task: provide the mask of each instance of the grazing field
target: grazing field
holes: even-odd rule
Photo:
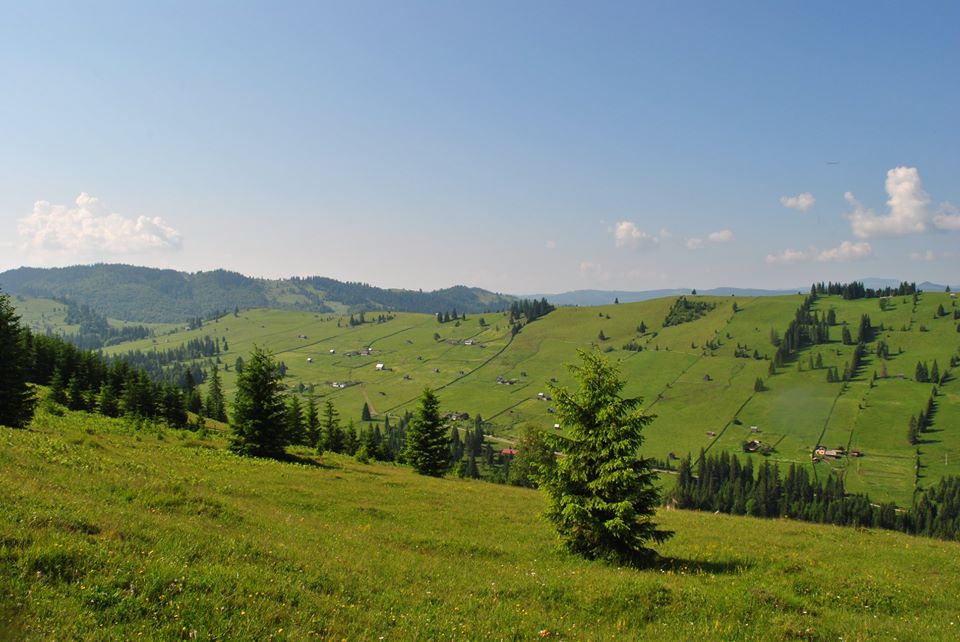
[[[468,315],[465,319],[440,324],[433,315],[371,313],[364,324],[351,324],[349,315],[258,309],[227,315],[190,331],[185,328],[105,348],[106,354],[171,350],[203,336],[226,342],[227,350],[193,362],[207,369],[218,359],[227,396],[233,398],[237,357],[246,357],[255,344],[270,349],[287,367],[286,385],[291,393],[332,401],[345,419],[360,422],[362,406],[368,404],[374,421],[410,410],[425,385],[437,391],[444,411],[470,414],[459,425],[466,427],[480,414],[486,423],[485,432],[509,443],[526,423],[553,430],[556,422],[549,399],[548,383],[571,384],[565,364],[574,362],[576,349],[595,346],[619,361],[627,383],[626,394],[644,397],[646,410],[658,416],[646,431],[645,455],[662,460],[719,449],[742,453],[745,442],[757,439],[772,462],[807,464],[815,475],[843,474],[849,490],[867,492],[875,500],[909,504],[915,489],[949,474],[960,474],[960,435],[955,428],[957,383],[952,372],[940,388],[932,425],[917,447],[907,442],[907,421],[923,409],[934,385],[914,381],[917,362],[938,363],[940,373],[947,373],[960,345],[953,297],[946,293],[923,293],[915,304],[911,296],[847,301],[838,296],[819,296],[812,309],[819,314],[835,313],[836,324],[829,328],[830,342],[801,348],[790,361],[770,372],[776,345],[805,297],[686,297],[709,308],[699,319],[663,327],[676,297],[627,304],[558,309],[512,333],[507,313]],[[872,329],[861,366],[848,382],[827,383],[830,367],[842,373],[856,346],[842,341],[844,327],[855,335],[862,314],[870,315]],[[826,459],[814,465],[810,455],[820,445],[862,450],[863,458]],[[882,341],[889,353],[882,359],[877,353]],[[948,313],[937,316],[939,305]],[[764,389],[755,390],[758,377]]]
[[[209,436],[167,431],[79,413],[51,414],[42,408],[28,430],[0,429],[0,629],[1,639],[396,640],[482,639],[486,640],[715,639],[735,640],[955,639],[960,622],[955,596],[960,593],[959,544],[882,532],[681,511],[661,511],[657,518],[677,535],[660,549],[665,559],[657,568],[640,571],[587,562],[555,552],[553,534],[540,515],[546,504],[539,492],[472,481],[418,477],[405,467],[359,463],[338,455],[316,458],[301,450],[299,464],[243,459],[228,454],[216,429]]]

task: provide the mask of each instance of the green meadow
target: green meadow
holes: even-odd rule
[[[837,296],[820,296],[813,309],[821,314],[833,310],[838,323],[830,329],[830,343],[801,349],[794,360],[769,374],[770,359],[776,351],[770,331],[782,335],[804,297],[687,297],[713,306],[702,318],[664,328],[663,323],[676,297],[629,304],[561,308],[526,326],[513,337],[506,313],[474,314],[458,322],[439,323],[432,315],[397,313],[379,324],[373,312],[364,324],[350,326],[349,315],[258,309],[229,314],[198,329],[160,327],[152,338],[106,347],[105,354],[170,349],[204,336],[225,339],[229,349],[219,355],[227,397],[233,398],[236,358],[247,356],[255,344],[269,349],[286,364],[288,390],[335,404],[344,419],[359,423],[363,405],[368,403],[375,421],[411,410],[425,385],[437,391],[444,410],[471,414],[460,426],[467,427],[479,413],[495,438],[509,442],[526,423],[554,431],[555,420],[550,401],[538,398],[552,380],[561,386],[573,383],[565,364],[576,362],[576,349],[597,347],[619,362],[627,383],[626,394],[643,397],[646,410],[657,418],[646,430],[645,454],[661,460],[723,449],[743,455],[743,443],[755,438],[771,450],[765,456],[777,463],[809,465],[815,475],[843,474],[849,490],[868,493],[874,500],[910,504],[915,488],[960,471],[960,433],[956,432],[958,384],[953,373],[940,388],[932,428],[917,446],[911,446],[906,438],[909,419],[924,408],[933,386],[914,381],[916,363],[937,361],[942,374],[960,347],[960,336],[953,315],[957,301],[947,293],[923,293],[915,306],[911,297],[890,297],[881,305],[877,299],[844,300]],[[844,324],[855,334],[862,313],[870,316],[874,331],[860,370],[849,383],[827,383],[827,368],[844,369],[855,348],[840,341]],[[812,462],[811,453],[819,445],[861,450],[865,456]],[[24,320],[54,316],[41,300],[25,300]],[[891,352],[883,365],[875,350],[882,339]],[[757,377],[763,380],[764,390],[754,391]],[[884,367],[888,377],[872,380]],[[942,304],[948,315],[935,315]],[[641,351],[624,349],[632,343]]]
[[[218,425],[208,435],[173,431],[80,413],[51,413],[45,405],[27,430],[0,429],[0,638],[7,640],[60,639],[231,640],[530,640],[721,639],[725,640],[954,639],[960,626],[958,557],[960,544],[878,531],[662,509],[657,519],[677,534],[659,549],[665,559],[656,568],[640,571],[585,561],[556,552],[554,535],[541,515],[546,503],[540,492],[468,480],[423,478],[400,466],[358,463],[343,456],[294,451],[297,463],[244,459],[228,453]]]

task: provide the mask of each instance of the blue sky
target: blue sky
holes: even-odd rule
[[[960,5],[953,3],[818,2],[658,3],[484,2],[354,2],[26,3],[5,7],[0,31],[0,269],[105,261],[199,270],[222,267],[257,276],[322,275],[385,286],[430,289],[462,283],[515,294],[591,288],[637,290],[664,287],[796,287],[816,280],[884,277],[957,283],[960,272],[960,81]]]

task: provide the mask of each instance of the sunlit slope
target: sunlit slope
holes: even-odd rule
[[[621,569],[557,554],[554,533],[540,516],[546,504],[539,492],[473,481],[423,478],[404,467],[360,464],[335,454],[294,464],[236,458],[224,451],[224,439],[188,433],[137,431],[116,420],[69,412],[60,418],[41,412],[29,430],[0,430],[0,639],[391,640],[657,639],[790,640],[885,639],[943,640],[956,638],[959,544],[892,533],[682,511],[661,511],[656,518],[677,535],[660,549],[665,564],[649,571]]]
[[[784,333],[804,297],[688,297],[714,306],[700,319],[664,328],[662,324],[676,298],[588,308],[561,308],[512,335],[505,314],[468,315],[465,320],[441,324],[431,315],[398,314],[386,322],[349,326],[349,317],[273,310],[252,310],[226,316],[203,327],[110,348],[110,353],[171,347],[205,335],[226,338],[230,349],[219,357],[230,369],[223,374],[228,396],[232,396],[237,356],[246,356],[255,344],[272,350],[288,367],[287,385],[321,401],[332,400],[346,420],[358,420],[365,402],[377,418],[410,410],[425,385],[438,391],[444,410],[481,414],[497,437],[509,440],[525,422],[552,429],[557,420],[550,401],[537,398],[552,380],[563,386],[574,381],[565,365],[576,361],[576,349],[595,346],[620,362],[628,395],[639,396],[656,419],[646,430],[645,454],[661,460],[720,448],[741,453],[746,440],[760,440],[772,461],[810,466],[816,475],[844,471],[849,489],[868,491],[874,498],[909,503],[916,483],[917,448],[906,442],[907,422],[924,408],[933,386],[913,381],[917,361],[937,362],[943,374],[960,345],[953,316],[955,300],[945,293],[924,293],[914,307],[911,297],[893,297],[881,308],[876,299],[849,301],[822,295],[813,307],[820,314],[833,310],[838,323],[830,328],[830,343],[803,348],[788,364],[769,372],[775,339]],[[951,376],[942,389],[933,428],[920,445],[920,483],[960,472],[960,437],[950,427],[955,411],[950,401],[957,385]],[[861,314],[869,314],[874,328],[861,369],[848,383],[827,383],[827,370],[833,366],[841,373],[855,350],[841,341],[844,323],[855,336]],[[867,456],[811,463],[811,453],[819,445],[861,449]],[[872,383],[874,371],[882,370],[876,351],[881,340],[888,344],[887,376]],[[935,316],[941,304],[948,314]],[[758,377],[764,390],[755,390]],[[623,349],[631,344],[641,351]]]

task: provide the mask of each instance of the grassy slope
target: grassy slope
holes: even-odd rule
[[[952,312],[953,301],[944,293],[925,293],[914,310],[910,298],[894,298],[883,312],[875,300],[844,301],[838,297],[820,297],[814,309],[824,313],[833,307],[839,322],[856,326],[862,313],[869,314],[875,326],[885,325],[868,347],[870,353],[857,378],[846,386],[826,383],[825,370],[811,370],[809,364],[819,353],[825,367],[835,366],[842,371],[854,348],[841,344],[841,326],[831,328],[832,343],[802,350],[798,358],[772,377],[767,375],[768,361],[733,357],[738,344],[772,357],[771,328],[782,334],[803,297],[697,297],[717,304],[711,312],[697,321],[666,328],[660,327],[674,298],[629,304],[559,309],[510,338],[505,315],[471,315],[461,325],[439,324],[429,315],[399,314],[390,322],[350,328],[339,316],[271,310],[250,310],[200,328],[110,348],[106,352],[173,347],[192,337],[225,336],[231,350],[221,358],[229,364],[258,344],[269,348],[289,366],[288,385],[313,384],[320,400],[332,399],[343,417],[358,419],[364,401],[378,414],[399,413],[410,408],[425,384],[437,389],[444,408],[482,415],[496,424],[495,433],[508,439],[524,421],[548,427],[556,423],[547,403],[535,399],[552,377],[567,386],[573,382],[564,364],[575,360],[575,348],[599,345],[621,361],[628,394],[642,396],[657,420],[648,428],[645,454],[661,458],[717,448],[740,452],[742,442],[751,437],[750,426],[759,426],[759,439],[775,446],[774,462],[810,465],[810,454],[818,443],[864,449],[866,458],[822,463],[813,468],[821,475],[832,469],[845,472],[849,489],[869,492],[874,499],[908,504],[914,491],[916,450],[906,442],[907,420],[923,408],[931,386],[912,382],[916,361],[938,359],[942,373],[960,343],[952,316],[933,319],[939,303]],[[945,395],[935,418],[935,426],[920,449],[923,484],[946,474],[960,474],[960,435],[948,429],[956,412]],[[880,367],[873,351],[879,338],[890,345],[889,378],[870,387],[871,374]],[[223,376],[228,396],[232,396],[235,374],[232,369]],[[640,353],[620,350],[631,339],[645,346]],[[337,390],[330,386],[333,381],[359,381],[359,385]],[[370,357],[345,355],[368,346],[375,350]],[[517,380],[516,386],[497,385],[497,375]],[[763,377],[767,391],[754,393],[755,378]],[[946,386],[943,393],[956,395],[956,380]],[[714,351],[703,349],[710,339],[720,344]],[[649,330],[641,337],[636,330],[642,320]],[[390,371],[375,372],[375,363],[385,363]],[[450,343],[473,338],[475,346]]]
[[[338,456],[325,456],[318,466],[238,459],[224,452],[221,440],[168,432],[133,431],[122,422],[69,413],[63,418],[41,413],[29,431],[0,431],[0,639],[308,639],[679,639],[951,639],[960,624],[954,596],[960,592],[960,576],[953,572],[960,545],[890,533],[676,511],[660,512],[659,520],[678,534],[661,551],[670,561],[657,570],[633,571],[575,559],[556,553],[553,534],[539,516],[545,503],[538,492],[467,481],[427,479],[400,467],[360,464]]]

